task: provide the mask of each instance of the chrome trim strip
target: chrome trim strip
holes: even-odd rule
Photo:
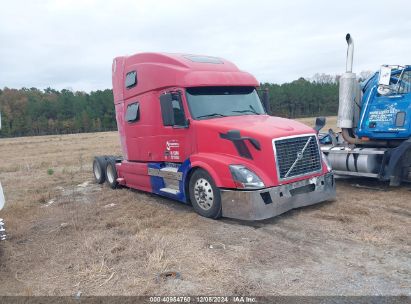
[[[163,171],[161,169],[149,168],[148,169],[148,175],[151,176],[155,176],[164,178],[169,179],[177,180],[181,181],[183,176],[183,173],[181,172]]]

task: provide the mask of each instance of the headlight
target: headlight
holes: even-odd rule
[[[230,165],[229,167],[234,181],[236,185],[238,188],[249,189],[257,189],[264,188],[265,186],[263,182],[261,180],[254,172],[242,165]]]
[[[322,152],[322,158],[327,167],[327,169],[330,173],[332,170],[332,168],[330,164],[326,155],[324,155],[326,154]]]

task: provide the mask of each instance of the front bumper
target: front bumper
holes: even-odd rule
[[[3,219],[0,218],[0,241],[5,240],[6,238],[6,234],[5,227]]]
[[[310,205],[329,200],[334,200],[336,196],[335,183],[333,173],[328,173],[322,176],[315,177],[292,183],[274,187],[257,190],[233,190],[221,189],[222,216],[232,218],[244,220],[260,220],[273,217],[292,209]]]

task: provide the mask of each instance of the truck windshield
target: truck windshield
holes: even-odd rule
[[[379,76],[379,82],[378,93],[381,95],[407,94],[411,92],[411,71],[409,67],[395,66],[386,66],[391,69],[390,74],[386,73],[386,80],[382,79],[383,77]],[[381,74],[382,68],[379,74]],[[390,77],[388,80],[388,76]]]
[[[188,103],[191,114],[194,119],[208,119],[228,116],[251,115],[255,115],[266,114],[254,87],[195,87],[186,89]]]
[[[400,94],[406,94],[411,92],[411,70],[407,70],[399,74],[392,76],[397,78],[398,92]]]

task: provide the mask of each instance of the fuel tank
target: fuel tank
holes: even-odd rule
[[[345,171],[362,173],[377,174],[380,170],[381,165],[385,151],[384,149],[366,148],[356,148],[352,149],[347,147],[329,148],[322,147],[322,150],[325,154],[333,170],[338,171]]]

